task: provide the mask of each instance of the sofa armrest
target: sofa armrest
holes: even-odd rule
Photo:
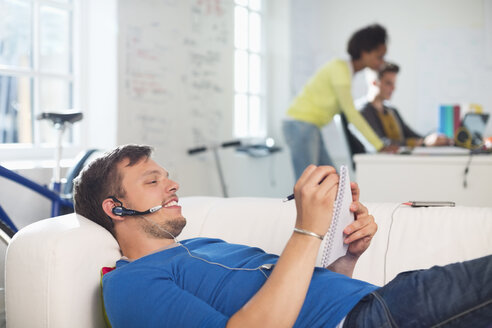
[[[54,328],[71,327],[105,327],[102,314],[102,307],[99,283],[100,271],[103,266],[113,266],[121,256],[118,244],[108,231],[83,217],[75,214],[67,215],[38,221],[20,230],[13,238],[8,248],[6,258],[6,319],[9,327],[50,327]]]
[[[404,271],[429,268],[434,265],[442,265],[471,259],[492,254],[492,208],[480,207],[440,207],[414,208],[407,206],[400,206],[395,203],[368,203],[368,208],[378,224],[378,230],[369,248],[360,258],[354,272],[354,277],[378,285],[382,285],[392,279],[399,273]],[[393,211],[393,224],[391,225]]]

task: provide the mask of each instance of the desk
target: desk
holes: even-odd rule
[[[472,155],[467,177],[467,188],[463,185],[465,168],[470,158],[468,155],[407,155],[385,154],[362,154],[353,156],[356,164],[356,176],[361,192],[361,201],[372,202],[401,202],[417,200],[424,201],[453,201],[458,205],[492,207],[492,155]]]

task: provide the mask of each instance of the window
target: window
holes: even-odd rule
[[[55,142],[55,135],[47,121],[37,121],[36,117],[40,112],[65,110],[73,108],[73,54],[74,6],[72,0],[0,0],[0,11],[2,15],[0,22],[0,144],[30,144],[36,146]],[[65,133],[66,141],[71,141],[71,133]]]
[[[235,64],[234,73],[235,79],[234,83],[235,87],[234,135],[237,137],[264,137],[266,134],[266,119],[264,95],[263,89],[264,55],[262,36],[263,34],[263,27],[262,4],[261,0],[235,0],[234,18],[235,26],[235,49],[234,60]]]

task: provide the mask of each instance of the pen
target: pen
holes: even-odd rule
[[[294,194],[292,194],[283,199],[283,202],[286,202],[294,199]]]
[[[340,167],[340,171],[338,172],[345,172],[346,176],[347,174],[347,180],[348,178],[348,170],[346,165],[341,165]],[[295,196],[293,192],[292,194],[283,199],[283,202],[286,202],[295,199]],[[320,184],[324,181],[327,176],[326,176],[321,179],[321,181],[317,184]],[[350,180],[349,183],[350,185]]]
[[[283,202],[286,202],[294,199],[295,197],[293,192],[292,194],[283,199]],[[317,184],[321,184],[324,180],[326,178],[324,178]]]

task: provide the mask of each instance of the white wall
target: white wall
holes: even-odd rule
[[[117,112],[117,83],[118,79],[117,66],[117,35],[118,31],[116,14],[117,6],[116,0],[84,0],[82,11],[82,25],[85,30],[81,48],[83,69],[80,76],[82,93],[81,105],[85,114],[83,125],[83,145],[87,148],[109,149],[116,146]]]

